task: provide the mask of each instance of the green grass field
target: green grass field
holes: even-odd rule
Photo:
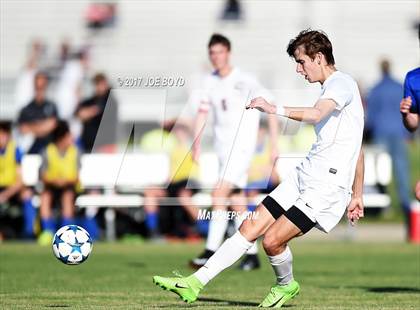
[[[202,245],[173,244],[111,244],[101,243],[95,244],[91,257],[81,266],[67,266],[55,259],[50,248],[43,248],[34,244],[0,243],[0,309],[46,309],[51,308],[98,309],[201,308],[244,309],[255,308],[269,290],[274,280],[273,274],[266,258],[260,253],[263,263],[262,269],[250,272],[242,272],[233,267],[223,273],[205,288],[199,301],[191,305],[184,304],[178,297],[153,285],[151,279],[154,274],[170,275],[175,268],[185,275],[191,272],[186,266],[186,261],[201,250]],[[295,277],[301,284],[301,293],[285,308],[294,309],[420,309],[420,247],[401,243],[373,243],[311,242],[300,240],[292,244]]]

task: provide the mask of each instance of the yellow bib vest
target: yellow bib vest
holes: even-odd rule
[[[7,145],[4,154],[0,155],[0,187],[7,187],[13,185],[17,180],[17,172],[18,164],[15,157],[16,151],[16,146],[14,142],[10,141]]]
[[[173,183],[189,179],[189,177],[196,179],[198,176],[198,169],[197,164],[193,161],[192,156],[190,150],[186,147],[178,145],[173,148],[170,155],[170,161],[171,171],[170,176],[171,174],[170,182]]]
[[[47,161],[48,162],[45,177],[46,175],[47,180],[60,180],[72,181],[76,180],[78,176],[77,149],[74,145],[70,146],[62,156],[57,148],[54,144],[49,144],[46,149]]]

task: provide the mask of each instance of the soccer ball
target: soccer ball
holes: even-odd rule
[[[75,225],[67,225],[60,228],[55,234],[53,240],[52,246],[53,252],[57,259],[58,259],[65,264],[70,265],[76,265],[80,264],[86,260],[91,252],[92,248],[92,240],[88,232],[83,228],[79,226]]]

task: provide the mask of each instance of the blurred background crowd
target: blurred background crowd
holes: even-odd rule
[[[366,120],[365,144],[372,153],[382,152],[388,154],[392,161],[366,162],[380,172],[392,169],[392,177],[382,182],[376,179],[366,186],[367,193],[381,193],[390,200],[372,202],[368,211],[375,221],[408,221],[413,206],[415,181],[420,179],[420,147],[418,131],[413,133],[406,130],[401,120],[400,103],[403,97],[403,82],[407,72],[419,66],[419,1],[368,1],[354,3],[350,1],[201,1],[143,1],[136,3],[128,1],[43,1],[1,1],[0,130],[0,239],[24,238],[48,244],[55,229],[61,225],[78,222],[97,239],[102,237],[112,215],[117,237],[128,238],[139,235],[157,240],[163,238],[197,240],[206,234],[208,222],[197,219],[198,210],[193,199],[200,191],[201,178],[206,178],[206,167],[199,167],[186,155],[191,144],[191,120],[194,116],[194,91],[202,74],[211,70],[207,58],[206,43],[213,31],[223,33],[232,40],[234,64],[252,72],[275,94],[276,101],[285,105],[310,104],[320,88],[316,85],[306,85],[294,72],[294,65],[285,52],[286,43],[300,30],[308,27],[325,30],[333,43],[339,69],[358,79],[365,106]],[[129,193],[142,196],[141,208],[116,208],[116,213],[106,213],[109,205],[101,204],[78,208],[75,203],[78,195],[118,194],[121,189],[115,186],[84,186],[80,176],[84,156],[95,154],[119,154],[129,151],[135,153],[166,153],[171,167],[168,187],[157,187],[152,183]],[[255,157],[249,173],[249,185],[266,179],[275,184],[281,181],[281,170],[272,171],[267,144],[267,128],[263,119]],[[314,136],[311,128],[282,125],[278,139],[280,155],[302,154],[309,148]],[[185,77],[185,87],[155,88],[166,93],[162,103],[139,94],[144,88],[128,87],[119,81],[156,77]],[[261,191],[250,186],[247,190],[250,206]],[[31,170],[33,165],[37,173],[34,181],[27,181],[25,170]],[[166,197],[176,197],[177,203],[162,203]],[[211,131],[205,143],[210,151]]]

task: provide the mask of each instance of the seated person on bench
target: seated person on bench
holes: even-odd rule
[[[155,238],[159,236],[158,218],[159,202],[162,198],[167,197],[171,199],[177,196],[177,201],[187,213],[189,217],[193,222],[197,222],[197,229],[201,234],[205,230],[206,222],[203,220],[197,220],[198,214],[198,209],[194,204],[192,198],[193,194],[197,192],[198,184],[195,180],[198,176],[198,166],[193,162],[190,150],[190,140],[191,134],[188,126],[180,123],[169,122],[165,124],[164,129],[176,138],[176,146],[172,146],[170,152],[170,163],[171,169],[168,187],[159,188],[155,187],[146,188],[144,192],[144,197],[145,201],[144,206],[146,214],[146,225],[151,238]]]
[[[60,120],[52,135],[52,143],[48,144],[46,149],[42,156],[43,158],[40,170],[40,175],[42,179],[43,189],[41,196],[40,214],[41,220],[42,232],[39,238],[40,245],[46,245],[50,244],[54,233],[57,227],[54,222],[52,209],[54,202],[58,202],[61,206],[61,215],[62,217],[61,226],[75,224],[74,217],[75,204],[74,204],[76,189],[79,177],[80,161],[80,157],[79,152],[74,142],[67,123]]]
[[[0,121],[0,205],[6,212],[0,216],[0,240],[4,237],[15,237],[21,232],[16,230],[16,223],[8,214],[7,210],[11,207],[23,205],[23,229],[22,233],[24,238],[32,238],[34,234],[34,223],[36,216],[36,212],[32,204],[32,193],[30,189],[26,188],[23,184],[21,176],[21,162],[23,154],[11,137],[11,122],[5,121]]]

